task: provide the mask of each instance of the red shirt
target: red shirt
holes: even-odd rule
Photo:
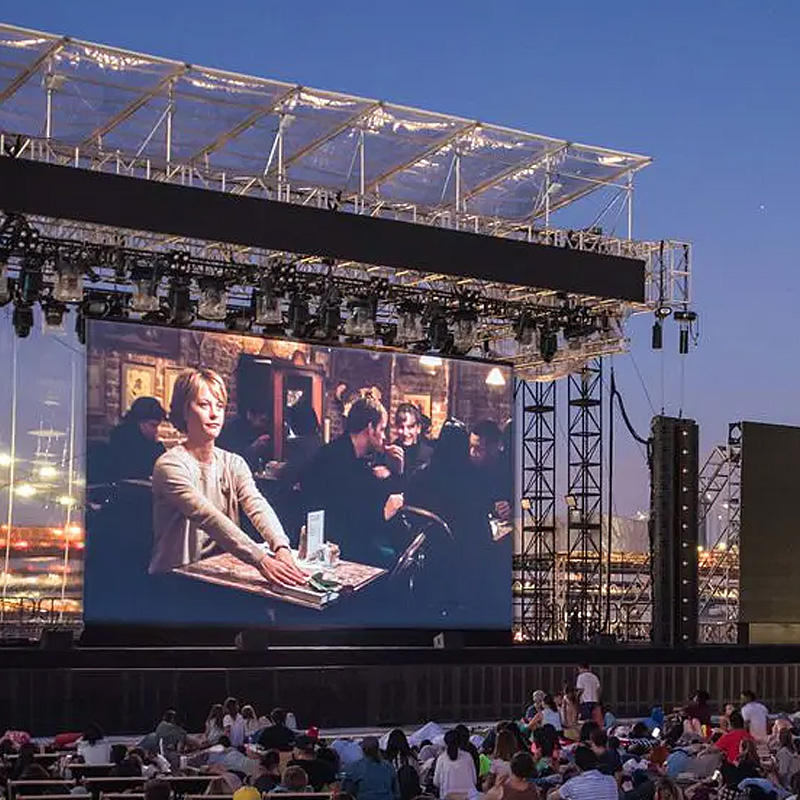
[[[723,735],[715,744],[718,749],[722,750],[725,755],[726,760],[731,763],[735,763],[739,756],[740,745],[743,740],[754,740],[749,732],[743,729],[734,729]]]

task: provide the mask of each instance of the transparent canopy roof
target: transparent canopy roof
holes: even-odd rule
[[[320,188],[341,193],[344,200],[358,196],[393,205],[407,205],[427,211],[455,208],[462,212],[512,222],[530,222],[573,201],[601,187],[622,182],[629,175],[650,163],[651,158],[378,101],[208,68],[0,24],[0,132],[5,136],[45,139],[62,153],[68,148],[131,159],[144,159],[161,169],[185,165],[199,176],[225,174],[229,183],[256,177],[264,187],[283,180],[294,187]]]

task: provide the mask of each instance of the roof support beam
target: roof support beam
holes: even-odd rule
[[[0,104],[12,96],[31,78],[46,61],[61,50],[69,41],[69,37],[63,37],[54,41],[27,67],[16,76],[0,94]]]
[[[190,64],[181,64],[164,77],[154,86],[108,120],[96,128],[83,142],[83,146],[96,144],[98,140],[134,114],[148,102],[159,94],[174,80],[187,72],[190,68]]]
[[[189,163],[197,161],[216,151],[248,129],[265,116],[275,112],[294,94],[300,90],[300,86],[293,86],[287,91],[283,93],[271,104],[257,109],[238,123],[232,128],[221,134],[212,142],[199,150],[188,159]]]
[[[411,159],[394,167],[371,181],[364,188],[364,193],[367,194],[372,191],[382,183],[388,180],[397,174],[409,168],[420,161],[433,155],[452,143],[475,129],[481,123],[473,122],[457,129],[447,136],[439,140],[424,151],[416,155]]]
[[[368,117],[383,105],[382,101],[377,101],[366,108],[353,115],[338,126],[307,144],[290,157],[284,160],[283,165],[284,170],[311,152],[324,145],[324,144]]]
[[[535,168],[541,164],[545,163],[548,159],[559,154],[569,147],[569,142],[564,142],[539,154],[536,157],[522,164],[514,165],[477,185],[472,189],[466,192],[463,199],[467,201],[486,190],[521,172]]]

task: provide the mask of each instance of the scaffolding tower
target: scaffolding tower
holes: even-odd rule
[[[557,641],[564,636],[559,627],[560,617],[556,597],[556,444],[555,440],[557,381],[535,382],[518,381],[517,388],[521,393],[523,427],[522,438],[521,546],[515,562],[515,616],[518,638],[527,641]]]
[[[602,629],[603,549],[602,536],[603,488],[602,397],[602,358],[590,362],[579,372],[568,376],[567,556],[566,605],[565,613],[568,627],[567,639],[571,641],[581,641]]]

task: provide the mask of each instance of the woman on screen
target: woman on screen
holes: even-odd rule
[[[184,442],[168,450],[155,464],[153,475],[154,544],[149,569],[150,574],[165,572],[223,552],[229,552],[240,560],[255,567],[268,581],[289,585],[300,585],[308,578],[295,564],[286,535],[278,517],[256,487],[249,467],[242,457],[214,446],[224,421],[228,393],[223,379],[211,369],[189,369],[176,379],[170,410],[170,422],[187,437]],[[240,506],[271,550],[269,554],[238,526]]]

